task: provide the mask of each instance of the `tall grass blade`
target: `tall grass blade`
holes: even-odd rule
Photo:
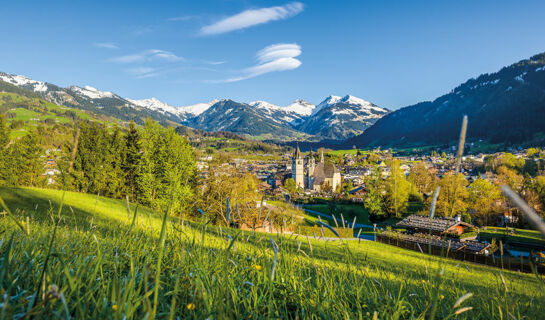
[[[437,201],[440,191],[440,186],[438,186],[435,191],[433,197],[432,202],[430,207],[430,211],[429,218],[431,218],[433,219],[434,217]]]
[[[172,199],[168,205],[163,217],[162,225],[160,234],[159,245],[159,254],[156,267],[155,283],[154,294],[154,303],[153,307],[152,316],[155,317],[158,305],[158,299],[160,284],[161,265],[164,252],[164,245],[166,236],[167,222],[171,204],[172,204]]]
[[[277,246],[272,238],[272,236],[270,236],[270,239],[271,243],[274,253],[274,257],[273,264],[271,272],[271,280],[274,281],[275,275],[275,271],[277,263],[278,253],[278,246]]]
[[[453,309],[455,309],[459,307],[465,301],[473,296],[473,293],[468,293],[462,296],[457,300],[453,306]]]
[[[467,130],[468,119],[467,115],[464,115],[462,123],[462,125],[460,133],[458,149],[456,162],[456,166],[455,173],[461,172],[460,171],[461,167],[461,163],[463,154],[466,136]]]
[[[32,297],[31,303],[29,305],[27,310],[27,314],[31,320],[32,317],[32,311],[36,303],[37,298],[40,294],[42,290],[42,284],[44,284],[45,276],[51,255],[52,250],[59,222],[60,222],[60,217],[56,220],[55,224],[48,248],[47,254],[45,258],[44,263],[38,281],[38,289]],[[62,209],[62,204],[61,207]]]
[[[331,231],[340,239],[341,239],[340,235],[338,234],[336,230],[329,225],[321,221],[317,221],[317,223],[322,225],[327,228]]]
[[[226,200],[226,216],[227,224],[229,227],[230,223],[230,206],[229,197],[227,197]]]
[[[233,247],[235,242],[242,232],[243,231],[241,231],[237,233],[234,238],[232,238],[229,245],[226,250],[228,253],[232,247]]]
[[[545,236],[545,224],[538,214],[534,210],[517,194],[507,186],[505,184],[502,188],[503,193],[518,207],[519,207],[531,224]]]
[[[10,210],[5,203],[2,198],[1,196],[0,199],[0,204],[4,210],[7,214],[10,219],[12,219],[23,232],[24,233],[28,235],[24,227],[13,215]]]

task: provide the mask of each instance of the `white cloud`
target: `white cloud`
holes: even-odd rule
[[[302,52],[300,46],[296,44],[275,44],[266,47],[257,53],[257,58],[260,63],[263,63],[271,61],[282,58],[291,57],[291,58],[299,56]]]
[[[214,23],[201,28],[201,34],[206,35],[220,34],[246,28],[257,25],[267,23],[271,21],[286,19],[296,15],[303,11],[304,5],[299,2],[293,2],[286,5],[266,8],[254,9],[247,10],[232,16],[225,18]]]
[[[151,49],[149,50],[143,51],[139,53],[122,56],[116,57],[109,60],[116,63],[123,63],[125,64],[130,63],[145,62],[154,61],[161,61],[172,62],[185,60],[181,57],[177,56],[173,53],[169,51],[162,50],[156,49]]]
[[[268,73],[273,72],[290,70],[298,68],[302,63],[301,61],[295,58],[302,53],[300,45],[295,44],[279,44],[271,45],[259,51],[256,55],[258,63],[257,65],[242,70],[242,75],[215,82],[235,82],[256,77]]]
[[[113,49],[119,49],[119,47],[115,44],[111,42],[96,42],[92,44],[94,45],[93,46],[100,48]]]

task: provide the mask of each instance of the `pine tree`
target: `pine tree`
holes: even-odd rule
[[[10,140],[10,128],[6,118],[5,115],[0,113],[0,152],[5,149],[8,144]]]
[[[127,132],[124,138],[125,146],[125,152],[123,165],[123,169],[125,173],[125,182],[127,189],[127,191],[131,199],[136,200],[138,192],[138,186],[137,182],[139,169],[141,158],[140,152],[141,152],[140,142],[140,138],[137,127],[133,121],[131,121]]]
[[[5,115],[0,113],[0,184],[6,184],[10,170],[9,169],[8,162],[9,162],[7,146],[8,146],[10,139],[10,129],[6,119]]]
[[[173,212],[180,213],[190,206],[193,198],[197,177],[195,163],[195,156],[191,147],[186,139],[180,136],[171,128],[161,127],[158,123],[148,119],[140,132],[142,153],[137,180],[141,196],[140,201],[156,209],[163,210],[170,204]]]
[[[6,161],[8,170],[5,173],[5,180],[8,185],[19,186],[42,186],[46,179],[42,176],[44,166],[43,159],[41,158],[43,151],[40,145],[39,137],[35,132],[31,132],[9,146]]]

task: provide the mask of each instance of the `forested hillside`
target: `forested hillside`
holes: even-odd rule
[[[444,95],[431,102],[424,102],[398,110],[387,115],[378,121],[361,135],[347,141],[346,146],[404,146],[418,144],[432,144],[447,143],[457,139],[461,120],[464,114],[469,115],[468,141],[485,140],[491,143],[530,143],[543,144],[545,140],[545,123],[543,116],[545,112],[545,52],[506,67],[495,73],[482,75],[475,79],[471,79]]]

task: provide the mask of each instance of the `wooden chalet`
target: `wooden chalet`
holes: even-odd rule
[[[430,218],[427,216],[412,214],[396,224],[396,226],[405,229],[410,233],[428,233],[430,232],[435,235],[442,235],[447,234],[460,235],[464,233],[476,229],[473,225],[464,222],[459,219],[442,217]]]

